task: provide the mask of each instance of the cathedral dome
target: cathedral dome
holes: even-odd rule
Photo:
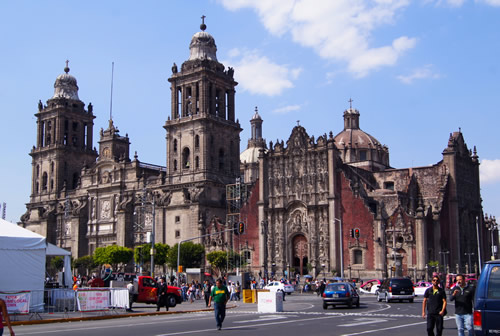
[[[360,129],[346,129],[335,136],[334,140],[338,148],[343,147],[347,147],[350,145],[355,146],[358,148],[366,148],[364,149],[375,148],[381,146],[380,142],[374,137]]]
[[[65,73],[58,76],[55,81],[54,86],[55,90],[52,99],[59,98],[64,98],[68,99],[79,100],[78,93],[77,79],[73,76],[68,74],[70,70],[67,65],[64,69]]]
[[[380,143],[376,138],[360,129],[359,124],[360,112],[351,107],[344,111],[344,130],[334,137],[335,144],[340,153],[342,159],[345,163],[354,165],[363,168],[371,170],[382,170],[389,166],[389,155],[388,148]]]
[[[214,38],[208,33],[203,30],[203,31],[195,33],[192,38],[190,45],[190,56],[188,60],[190,61],[198,59],[206,59],[210,60],[217,61],[216,53],[217,49]],[[207,26],[202,25],[202,29]]]
[[[257,163],[261,147],[250,147],[240,153],[240,162],[243,163]]]

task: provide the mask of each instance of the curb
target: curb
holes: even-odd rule
[[[100,320],[104,320],[118,318],[149,316],[190,313],[210,311],[215,310],[212,308],[207,308],[203,309],[189,310],[181,311],[147,312],[135,313],[131,313],[116,315],[109,315],[72,317],[65,318],[49,319],[37,320],[15,321],[11,321],[11,326],[28,325],[46,324],[53,323],[76,322],[83,321]],[[233,309],[239,306],[233,305],[231,306],[227,306],[226,309]]]

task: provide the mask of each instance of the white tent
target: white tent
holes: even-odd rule
[[[64,249],[58,247],[50,243],[47,243],[46,254],[48,256],[64,256],[64,285],[70,287],[73,285],[72,273],[71,268],[71,252],[68,251]]]
[[[32,291],[31,302],[31,306],[35,306],[43,302],[43,296],[45,272],[46,248],[46,238],[40,235],[25,229],[7,221],[0,219],[0,258],[1,262],[0,283],[0,291],[5,292],[28,291]]]

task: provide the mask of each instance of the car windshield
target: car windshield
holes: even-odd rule
[[[411,280],[407,279],[393,279],[392,282],[392,286],[395,287],[402,287],[413,286]]]
[[[346,285],[344,284],[329,284],[326,289],[328,291],[346,291]]]

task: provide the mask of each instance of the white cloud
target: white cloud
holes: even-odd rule
[[[272,113],[279,114],[287,114],[290,112],[300,110],[301,106],[299,105],[290,105],[288,106],[287,106],[279,108],[273,110]]]
[[[297,79],[303,69],[299,68],[292,68],[286,65],[280,65],[273,62],[265,56],[260,55],[257,51],[250,51],[232,50],[229,54],[241,57],[239,60],[232,59],[223,63],[229,64],[235,68],[235,78],[239,83],[243,91],[248,91],[254,94],[261,94],[269,96],[275,96],[280,94],[286,89],[294,87],[293,80]]]
[[[372,32],[380,26],[394,23],[397,13],[409,5],[409,0],[339,0],[333,1],[297,0],[220,0],[225,7],[231,10],[237,10],[243,8],[251,8],[255,10],[263,24],[270,33],[279,36],[289,33],[295,43],[311,48],[322,58],[333,61],[341,61],[347,63],[347,69],[355,75],[361,77],[383,66],[393,66],[405,51],[414,47],[416,43],[416,39],[404,36],[396,37],[391,44],[384,46],[371,46]]]
[[[481,161],[480,168],[480,179],[481,183],[493,183],[500,182],[500,159],[490,160],[484,159]]]
[[[432,69],[433,66],[429,64],[423,67],[415,69],[411,74],[404,76],[406,75],[401,75],[397,76],[398,79],[405,84],[412,84],[414,80],[421,79],[437,79],[441,77],[441,75],[437,73],[435,73]]]
[[[484,3],[488,5],[494,6],[496,7],[500,7],[500,0],[476,0],[477,2]]]

